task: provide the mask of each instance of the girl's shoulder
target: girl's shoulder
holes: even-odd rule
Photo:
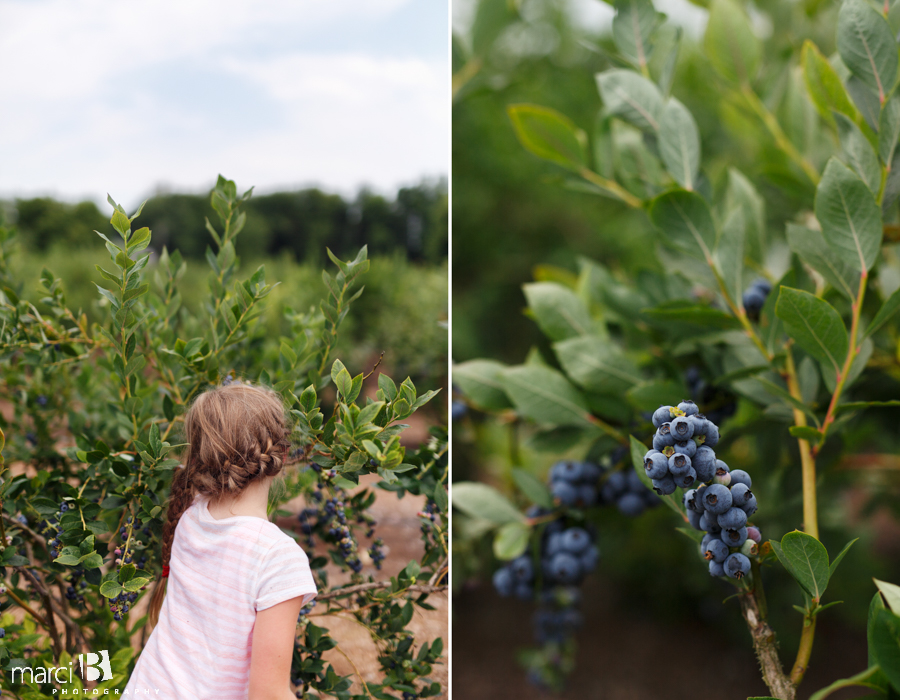
[[[288,543],[297,546],[296,540],[271,521],[256,516],[238,515],[225,518],[214,518],[208,510],[208,497],[201,494],[197,496],[185,514],[203,530],[210,535],[215,533],[239,540],[253,540],[257,547],[265,549],[271,549],[283,547]]]

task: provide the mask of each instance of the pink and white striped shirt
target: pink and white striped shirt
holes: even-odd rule
[[[217,520],[208,512],[208,496],[197,497],[178,522],[173,541],[167,589],[158,622],[139,657],[125,690],[136,695],[145,694],[163,700],[246,700],[248,694],[252,636],[257,612],[295,597],[302,597],[304,605],[316,596],[316,588],[306,554],[294,540],[273,523],[258,517],[240,515]]]

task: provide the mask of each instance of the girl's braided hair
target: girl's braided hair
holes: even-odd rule
[[[187,444],[183,467],[176,469],[172,480],[167,517],[162,534],[162,565],[167,573],[176,527],[179,520],[198,494],[209,495],[212,504],[219,499],[238,495],[255,480],[280,474],[290,446],[290,430],[281,398],[273,390],[236,382],[208,390],[197,396],[184,418],[184,431]],[[150,625],[156,626],[166,589],[166,580],[163,576],[157,582],[149,606]]]

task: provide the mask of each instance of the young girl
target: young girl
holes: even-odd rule
[[[187,447],[184,467],[175,471],[162,543],[162,576],[151,598],[149,616],[154,628],[124,691],[167,700],[249,700],[286,700],[294,697],[288,684],[298,613],[317,593],[306,555],[294,540],[266,518],[269,487],[282,468],[290,443],[282,402],[275,392],[235,382],[200,393],[184,418]]]

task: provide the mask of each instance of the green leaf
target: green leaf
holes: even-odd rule
[[[808,38],[803,45],[801,58],[805,81],[812,101],[822,116],[829,122],[833,120],[832,112],[836,111],[845,115],[858,124],[864,123],[858,110],[850,99],[838,74],[826,58]]]
[[[835,414],[839,414],[844,412],[876,407],[895,407],[900,406],[900,401],[896,400],[892,400],[890,401],[853,402],[842,403],[838,405],[835,411]]]
[[[531,473],[523,469],[519,469],[513,468],[512,475],[514,481],[523,494],[528,497],[531,502],[542,507],[550,509],[553,507],[553,498],[546,486]]]
[[[144,577],[135,577],[126,582],[123,587],[125,591],[130,592],[134,592],[139,590],[148,583],[151,579]]]
[[[717,238],[716,231],[709,206],[699,194],[682,190],[672,190],[657,197],[650,203],[649,215],[653,223],[663,236],[663,242],[679,249],[705,261],[711,261]]]
[[[853,74],[878,95],[882,104],[896,82],[898,63],[898,48],[889,24],[882,15],[863,0],[844,0],[838,13],[837,48],[843,61]]]
[[[886,609],[876,611],[872,631],[872,652],[876,663],[895,690],[900,690],[900,617]]]
[[[888,164],[892,163],[900,131],[900,93],[895,89],[890,97],[884,105],[881,112],[879,121],[878,144],[879,155],[883,163]]]
[[[453,507],[471,516],[499,524],[525,521],[525,516],[500,493],[488,485],[474,482],[459,482],[451,485],[451,503]]]
[[[863,335],[864,338],[871,336],[889,320],[900,308],[900,289],[898,289],[885,301],[877,313],[875,317],[867,327]]]
[[[880,670],[879,666],[873,666],[860,673],[848,678],[837,681],[810,696],[810,700],[823,700],[836,691],[846,687],[860,686],[874,688],[878,688],[872,682],[877,676]]]
[[[682,384],[674,381],[656,381],[652,382],[645,382],[632,388],[626,395],[631,404],[640,411],[654,411],[661,405],[676,405],[684,399],[685,391]]]
[[[789,246],[802,260],[814,268],[835,289],[851,300],[855,299],[859,284],[860,273],[853,267],[847,264],[845,256],[838,253],[827,243],[821,231],[811,229],[788,222],[786,231]]]
[[[339,372],[335,380],[335,383],[344,401],[349,403],[353,400],[348,398],[353,389],[353,380],[349,372],[344,368],[339,371]]]
[[[675,98],[669,98],[661,116],[659,132],[659,148],[660,156],[667,170],[678,183],[687,190],[694,190],[701,157],[699,131],[693,117],[687,108]]]
[[[379,389],[381,390],[384,396],[384,400],[391,403],[397,396],[398,391],[395,382],[387,375],[383,373],[379,373],[378,380]]]
[[[763,199],[754,186],[746,176],[735,168],[728,168],[728,183],[726,193],[726,211],[740,210],[743,215],[744,231],[743,252],[752,259],[760,262],[764,261],[767,247],[765,204]],[[719,242],[719,246],[723,246],[723,241],[726,237],[726,233],[723,229]]]
[[[587,306],[583,300],[572,290],[554,282],[537,282],[523,285],[523,291],[528,302],[529,308],[542,332],[552,340],[562,340],[589,333],[593,325]]]
[[[782,286],[776,305],[776,316],[782,320],[789,335],[804,349],[827,366],[839,373],[848,350],[848,338],[846,329],[837,311],[825,301],[807,292]]]
[[[876,592],[870,602],[867,618],[867,634],[868,660],[869,666],[876,664],[874,652],[874,634],[875,622],[878,612],[885,609],[885,605],[882,596],[880,592]]]
[[[501,380],[501,373],[506,369],[506,365],[492,360],[474,360],[454,365],[453,370],[453,381],[460,389],[470,403],[478,408],[487,411],[500,411],[512,407]]]
[[[578,385],[592,391],[609,394],[617,394],[626,391],[643,379],[635,364],[607,339],[592,334],[552,344],[553,348],[565,372]]]
[[[652,35],[657,26],[661,23],[661,17],[654,8],[651,0],[619,0],[615,3],[616,13],[612,23],[613,38],[618,50],[630,63],[639,68],[646,66],[652,47],[650,41]]]
[[[866,184],[872,194],[877,197],[881,186],[881,166],[871,144],[852,120],[841,113],[835,112],[834,117],[837,127],[846,162]]]
[[[508,107],[508,113],[519,141],[529,151],[537,156],[563,166],[577,171],[586,165],[587,138],[584,132],[562,114],[549,108],[531,104],[515,104]]]
[[[74,566],[80,563],[80,557],[75,556],[71,554],[62,554],[52,561],[62,565],[70,566]]]
[[[655,132],[659,131],[664,107],[663,97],[655,84],[634,71],[625,69],[612,69],[596,75],[596,80],[604,107],[603,112],[604,116],[617,117],[643,130]]]
[[[531,532],[531,528],[526,523],[517,521],[507,523],[500,527],[494,538],[493,549],[495,556],[502,561],[514,559],[526,551]]]
[[[505,369],[500,375],[502,385],[515,406],[519,414],[540,424],[550,426],[558,426],[569,425],[586,427],[594,424],[584,396],[559,372],[548,367],[532,366],[519,366]]]
[[[743,280],[744,243],[746,226],[742,207],[731,210],[722,227],[715,251],[715,257],[716,265],[727,289],[729,294],[736,304],[740,306],[744,289]]]
[[[297,361],[297,357],[296,353],[290,346],[286,341],[282,341],[280,347],[280,354],[282,354],[288,362],[291,368],[295,366]]]
[[[749,84],[756,74],[761,54],[761,44],[754,34],[751,23],[742,6],[733,0],[713,0],[710,6],[709,18],[704,39],[704,48],[712,66],[722,77],[731,82],[741,84]]]
[[[87,554],[80,558],[80,562],[86,570],[99,568],[103,563],[103,558],[98,552],[94,551]]]
[[[812,445],[816,445],[822,440],[822,433],[818,430],[809,426],[792,426],[788,429],[791,435],[796,438],[808,441]]]
[[[124,589],[117,581],[109,580],[103,582],[100,586],[100,594],[107,598],[113,598],[120,594]]]
[[[818,602],[824,593],[829,579],[829,567],[827,551],[820,541],[810,535],[799,531],[794,531],[784,536],[778,548],[773,547],[779,560],[805,591]]]
[[[880,250],[882,237],[882,222],[880,210],[871,191],[857,175],[835,158],[830,158],[817,189],[815,200],[815,213],[822,227],[823,234],[827,242],[858,271],[869,270]]]
[[[887,607],[896,613],[900,612],[900,586],[886,582],[877,579],[873,579],[878,589],[886,601]]]
[[[860,538],[855,538],[846,544],[839,554],[834,559],[830,564],[829,569],[829,580],[833,575],[838,566],[846,554],[852,546]]]
[[[739,320],[725,312],[707,305],[696,304],[685,300],[674,300],[660,305],[654,308],[642,309],[644,315],[654,320],[672,323],[683,323],[701,327],[705,327],[725,329],[736,329],[741,327]]]

